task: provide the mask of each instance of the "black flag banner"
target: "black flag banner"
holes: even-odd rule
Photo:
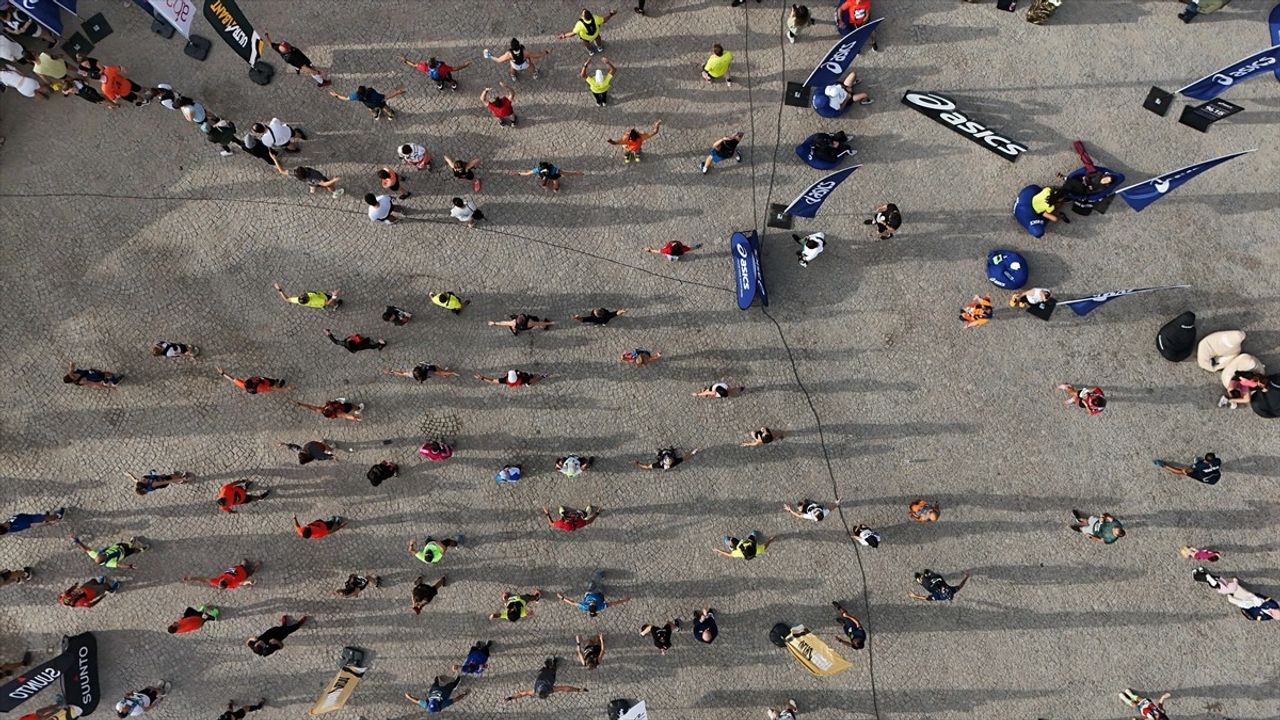
[[[92,633],[83,633],[78,635],[64,638],[62,654],[31,669],[0,688],[0,713],[8,713],[49,687],[60,682],[61,692],[69,706],[77,707],[83,715],[88,715],[96,709],[100,698],[96,651],[96,641]]]
[[[256,65],[262,45],[261,39],[234,0],[203,0],[203,15],[216,30],[226,43],[251,66]]]

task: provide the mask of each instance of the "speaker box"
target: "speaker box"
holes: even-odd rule
[[[1171,106],[1171,102],[1174,95],[1154,85],[1150,90],[1143,104],[1144,108],[1162,117],[1167,114]]]
[[[1188,105],[1183,107],[1181,115],[1179,119],[1179,123],[1193,128],[1203,133],[1208,131],[1209,127],[1216,119],[1205,115],[1197,111],[1195,107]]]
[[[113,31],[106,19],[100,12],[87,19],[83,24],[82,28],[90,41],[96,44],[111,34]]]

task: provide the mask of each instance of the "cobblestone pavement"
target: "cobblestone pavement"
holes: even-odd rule
[[[461,717],[600,718],[610,697],[644,698],[658,720],[756,717],[794,696],[806,718],[1127,718],[1116,691],[1170,692],[1173,718],[1280,718],[1275,628],[1251,623],[1191,579],[1181,544],[1221,548],[1221,570],[1280,595],[1276,429],[1247,410],[1216,409],[1219,381],[1190,363],[1166,364],[1152,347],[1156,328],[1184,309],[1196,310],[1203,330],[1244,328],[1251,352],[1280,366],[1274,81],[1263,77],[1230,93],[1247,110],[1202,134],[1140,108],[1149,85],[1176,88],[1267,43],[1264,3],[1246,0],[1184,26],[1172,1],[1069,0],[1048,27],[984,6],[937,0],[882,0],[881,51],[858,58],[859,78],[877,102],[836,121],[778,104],[785,80],[802,81],[836,36],[827,18],[793,46],[784,41],[781,3],[651,0],[647,18],[622,5],[604,33],[618,71],[609,108],[596,108],[578,76],[582,46],[554,39],[579,9],[568,2],[242,2],[249,19],[333,69],[334,89],[408,87],[397,121],[378,123],[287,71],[259,88],[221,42],[201,65],[152,33],[138,11],[100,3],[116,32],[95,51],[147,83],[166,81],[241,125],[279,115],[311,134],[301,154],[284,158],[342,176],[345,198],[313,195],[246,155],[224,158],[178,115],[157,106],[108,112],[76,100],[29,101],[9,91],[2,100],[4,271],[3,513],[67,505],[67,522],[0,541],[0,567],[36,566],[36,580],[0,590],[3,657],[55,647],[61,633],[98,632],[107,701],[162,677],[175,688],[152,718],[214,717],[228,698],[270,698],[264,717],[300,717],[333,673],[335,652],[346,643],[371,648],[375,663],[343,717],[413,718],[402,692],[420,692],[479,639],[495,640],[493,668],[450,713]],[[786,202],[818,175],[797,162],[791,147],[816,129],[851,131],[863,166],[801,230],[828,233],[828,252],[802,269],[786,233],[764,235],[771,307],[735,309],[726,240],[733,230],[762,226],[767,201]],[[1075,167],[1071,141],[1082,138],[1098,160],[1138,179],[1241,148],[1260,151],[1205,175],[1138,216],[1121,205],[1031,240],[1008,215],[1016,190]],[[981,259],[994,246],[1024,251],[1036,283],[1069,294],[1187,282],[1193,289],[1118,301],[1082,320],[1065,313],[1046,323],[1000,311],[992,326],[963,331],[955,313],[973,292],[986,292]],[[409,221],[390,227],[369,223],[358,200],[407,140],[441,155],[482,159],[482,194],[441,172],[407,172]],[[833,598],[866,620],[873,641],[843,676],[814,679],[767,641],[773,622],[805,623],[834,644]],[[96,544],[141,534],[154,544],[118,594],[88,612],[55,605],[57,591],[97,572],[66,540],[72,531]],[[939,90],[1032,149],[1015,164],[1006,163],[898,103],[905,90]],[[504,73],[479,57],[515,34],[532,50],[554,47],[539,79],[517,84],[520,129],[499,130],[476,99]],[[534,587],[578,595],[594,569],[605,568],[610,593],[635,599],[592,620],[550,598],[527,623],[487,623],[503,591]],[[608,656],[595,674],[567,662],[559,680],[591,691],[503,706],[551,653],[571,660],[574,634],[605,631]],[[665,658],[637,630],[710,604],[720,611],[721,638],[709,647],[681,635]],[[213,574],[245,556],[265,563],[256,587],[221,594],[176,582],[183,574]],[[1209,449],[1226,458],[1225,480],[1212,488],[1153,470],[1150,458],[1186,459]],[[956,602],[942,608],[908,600],[914,570],[974,576]],[[286,613],[315,617],[277,656],[258,659],[242,643]],[[1067,532],[1072,509],[1114,512],[1131,534],[1112,547]],[[398,61],[400,53],[474,62],[445,93]],[[354,450],[339,463],[301,467],[275,444],[326,437]],[[777,533],[777,545],[751,564],[715,556],[721,534]],[[1057,382],[1098,383],[1113,402],[1098,418],[1061,407]],[[214,512],[218,486],[249,477],[273,495],[233,516]],[[410,536],[457,532],[467,542],[427,569],[403,550]],[[571,536],[545,528],[542,506],[602,506],[597,524]],[[543,159],[583,172],[554,196],[509,173]],[[346,304],[335,313],[288,306],[273,294],[273,281],[291,290],[340,288]],[[59,379],[68,360],[126,374],[116,391],[66,387]],[[138,498],[122,474],[186,468],[200,481]],[[217,377],[215,368],[287,378],[291,393],[248,397]],[[860,219],[885,200],[902,206],[907,224],[894,240],[870,241]],[[290,405],[341,396],[367,404],[364,423],[330,422]],[[707,449],[672,473],[642,473],[629,464],[666,444]],[[664,127],[636,166],[603,140],[662,118]],[[704,87],[697,70],[714,41],[735,53],[733,87]],[[456,427],[458,455],[441,465],[415,459],[424,428]],[[743,130],[745,163],[696,172],[710,142]],[[224,618],[191,636],[164,633],[186,605],[219,604]],[[352,525],[314,544],[289,533],[292,513],[305,521],[341,512]],[[780,511],[802,496],[843,501],[839,515],[815,526]],[[544,385],[508,391],[471,380],[512,367],[553,374]],[[516,336],[483,323],[522,310],[557,320],[555,329]],[[386,337],[386,350],[350,355],[324,341],[323,329]],[[460,370],[464,377],[417,383],[380,374],[424,360]],[[419,617],[408,611],[412,579],[447,573],[450,583]],[[492,222],[469,231],[445,212],[451,195],[473,196]],[[349,601],[331,596],[349,572],[381,573],[386,586]],[[706,244],[678,265],[640,252],[669,238]],[[598,466],[573,481],[554,472],[553,459],[570,451],[598,456]],[[568,316],[600,304],[630,311],[606,328],[575,326]],[[194,363],[148,356],[157,339],[196,343],[204,352]],[[887,543],[873,552],[848,543],[844,530],[862,521],[883,531]],[[690,393],[719,378],[750,387],[730,401],[695,400]],[[941,523],[910,524],[905,507],[917,495],[941,501]],[[429,304],[427,294],[448,289],[473,302],[456,318]],[[748,451],[737,444],[762,423],[786,433],[781,443]],[[383,458],[402,463],[403,475],[372,489],[364,469]],[[653,367],[622,366],[617,354],[639,345],[664,353]],[[508,461],[525,463],[527,479],[498,487],[492,474]],[[388,302],[417,313],[405,328],[379,321]]]

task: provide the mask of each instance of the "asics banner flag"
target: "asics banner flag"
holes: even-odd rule
[[[1058,306],[1067,305],[1077,316],[1084,316],[1113,299],[1124,296],[1170,289],[1183,289],[1191,287],[1190,285],[1175,285],[1154,287],[1125,289],[1097,294],[1092,296],[1057,302]]]
[[[1176,91],[1187,97],[1204,101],[1216,98],[1234,85],[1271,70],[1280,74],[1280,44],[1276,44],[1271,47],[1236,62],[1212,74],[1206,76]]]
[[[1115,191],[1130,207],[1139,212],[1198,175],[1216,166],[1255,150],[1246,150],[1218,157],[1171,171],[1145,181]]]
[[[731,239],[731,256],[734,266],[736,294],[739,308],[746,311],[758,295],[763,306],[768,306],[768,300],[760,266],[759,253],[760,242],[757,234],[753,229],[749,234],[742,232],[735,232]]]
[[[787,206],[785,213],[795,216],[804,217],[812,219],[816,214],[832,191],[862,165],[855,165],[834,172],[820,179],[809,187]]]
[[[870,35],[883,18],[878,18],[865,24],[841,38],[828,52],[822,61],[818,64],[804,83],[804,87],[822,88],[840,82]]]

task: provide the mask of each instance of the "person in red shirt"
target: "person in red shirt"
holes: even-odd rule
[[[447,82],[451,90],[458,91],[458,84],[451,74],[455,71],[460,71],[470,66],[472,62],[468,61],[455,67],[433,57],[424,62],[412,62],[406,56],[402,55],[401,59],[404,64],[414,68],[428,75],[436,84],[438,90],[443,91]]]
[[[196,631],[202,627],[206,621],[216,621],[221,612],[216,608],[211,606],[202,606],[198,608],[187,607],[182,618],[170,624],[166,630],[171,634],[182,634]]]
[[[507,372],[505,376],[501,377],[490,377],[478,374],[473,377],[487,383],[495,385],[504,385],[508,387],[514,388],[526,385],[533,385],[548,377],[547,375],[534,374],[512,369]]]
[[[183,582],[194,582],[211,585],[220,589],[235,589],[242,586],[247,587],[253,586],[254,582],[250,578],[261,567],[260,563],[254,563],[245,558],[242,563],[227,569],[218,575],[213,577],[186,576],[182,578]]]
[[[221,512],[235,513],[234,507],[262,500],[269,496],[270,490],[266,490],[256,495],[248,493],[247,489],[251,482],[248,478],[225,484],[221,487],[216,503]]]
[[[843,0],[837,8],[836,13],[837,30],[843,36],[867,23],[871,18],[871,0]],[[871,46],[873,51],[879,52],[875,30],[870,35]]]
[[[500,126],[512,128],[516,126],[518,119],[514,110],[513,103],[515,91],[503,81],[498,84],[507,91],[507,95],[496,94],[492,88],[485,88],[482,92],[480,98],[482,102],[493,116],[498,119]]]
[[[116,592],[120,586],[120,581],[110,581],[104,576],[99,576],[86,582],[73,585],[59,594],[59,602],[64,605],[72,607],[91,607],[95,605],[108,595]]]
[[[641,162],[641,153],[644,142],[659,133],[662,120],[657,120],[649,133],[644,133],[635,128],[630,128],[619,140],[609,139],[605,140],[612,145],[621,145],[624,149],[624,163]]]
[[[318,540],[344,527],[347,520],[340,516],[331,516],[327,518],[313,521],[304,526],[299,521],[295,513],[293,517],[293,524],[298,535],[304,539]]]
[[[643,248],[646,253],[665,255],[669,261],[678,261],[682,256],[700,248],[701,244],[690,246],[676,240],[671,240],[666,243],[660,248],[657,249],[647,246]]]
[[[248,394],[262,394],[287,389],[285,380],[266,377],[254,376],[242,379],[232,376],[220,367],[216,369],[220,375]]]
[[[599,510],[588,504],[585,510],[579,510],[571,507],[559,506],[557,516],[554,520],[548,508],[544,508],[544,515],[550,527],[567,532],[572,532],[585,527],[594,522],[599,514]]]

